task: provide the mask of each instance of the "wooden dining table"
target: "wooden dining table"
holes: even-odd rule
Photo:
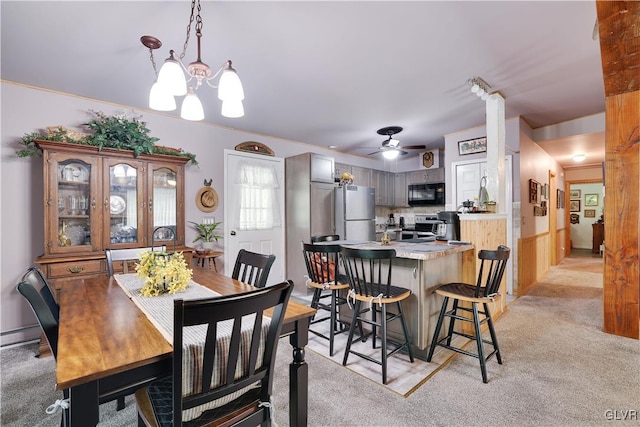
[[[56,366],[56,388],[70,390],[70,426],[84,427],[97,425],[99,418],[99,395],[146,384],[149,380],[170,375],[172,368],[172,346],[126,294],[113,277],[102,276],[68,281],[58,287],[58,301],[60,308],[58,347]],[[288,336],[293,350],[292,360],[289,366],[289,420],[291,426],[306,426],[308,403],[308,367],[304,358],[308,337],[309,321],[316,311],[308,306],[289,300],[282,328],[282,337]],[[256,288],[203,267],[193,267],[193,281],[223,295],[241,293]]]

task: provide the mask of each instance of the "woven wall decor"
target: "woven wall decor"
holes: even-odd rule
[[[196,204],[199,210],[203,212],[209,213],[214,211],[217,209],[219,201],[218,195],[214,188],[211,185],[212,179],[208,180],[204,179],[204,186],[200,189],[198,191],[196,195]]]

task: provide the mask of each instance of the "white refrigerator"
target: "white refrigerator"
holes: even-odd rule
[[[353,185],[345,185],[334,189],[335,199],[335,226],[336,232],[342,240],[363,241],[375,241],[375,188]]]

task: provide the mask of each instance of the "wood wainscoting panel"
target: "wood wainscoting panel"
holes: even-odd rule
[[[525,295],[533,286],[536,282],[548,272],[550,255],[549,248],[550,242],[549,233],[547,232],[525,238],[519,240],[518,245],[519,260],[518,261],[518,296]]]

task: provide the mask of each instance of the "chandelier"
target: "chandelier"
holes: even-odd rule
[[[244,94],[241,82],[230,60],[226,61],[214,74],[208,65],[201,60],[201,50],[202,24],[200,0],[192,0],[190,17],[182,53],[176,59],[174,50],[170,50],[169,56],[158,72],[154,58],[153,51],[161,47],[162,43],[156,37],[145,35],[140,38],[143,45],[149,49],[151,61],[156,78],[149,95],[149,108],[160,111],[172,111],[176,109],[176,102],[175,97],[185,96],[182,103],[180,116],[187,120],[197,121],[205,119],[202,103],[195,92],[205,83],[211,87],[218,90],[218,99],[222,100],[221,114],[226,117],[235,118],[244,116],[243,104]],[[197,38],[197,59],[185,66],[182,61],[185,55],[190,36],[191,26],[195,19],[195,34]],[[211,82],[220,76],[217,87]]]

